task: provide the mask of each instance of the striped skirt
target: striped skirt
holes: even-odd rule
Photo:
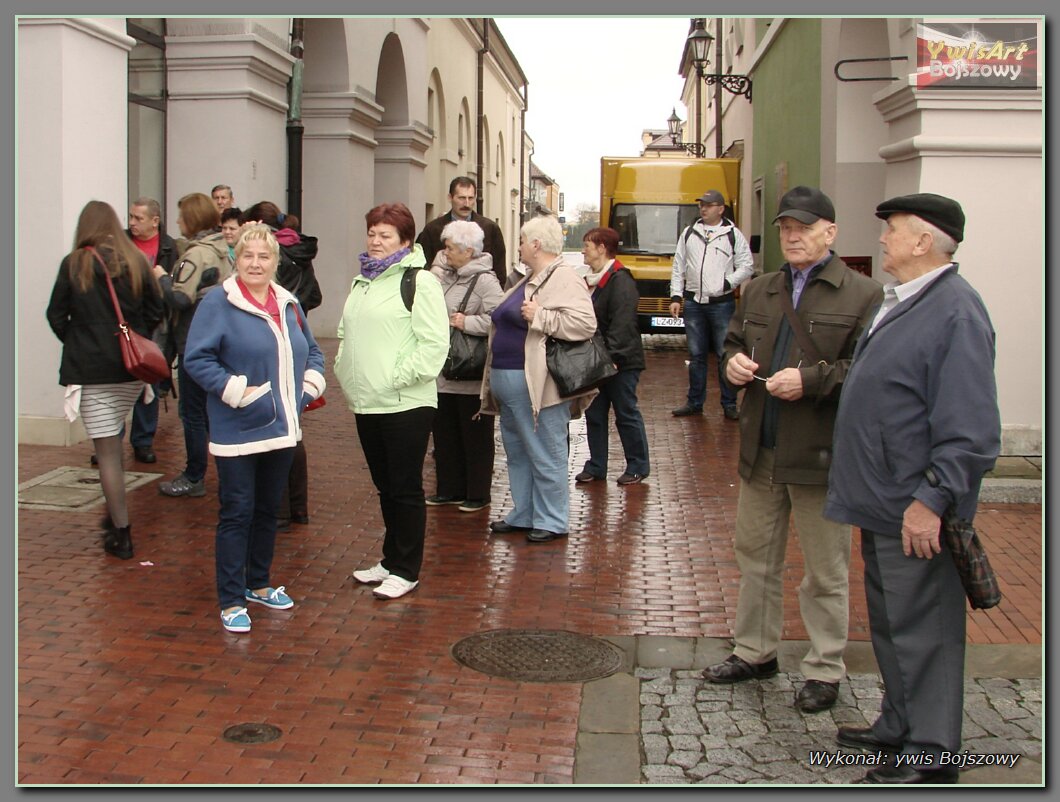
[[[90,438],[94,439],[120,435],[126,418],[146,385],[140,381],[122,383],[84,385],[82,388],[79,411],[85,428]]]

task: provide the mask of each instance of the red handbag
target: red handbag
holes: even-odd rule
[[[151,384],[171,378],[171,368],[158,345],[134,331],[125,320],[108,270],[106,265],[95,249],[89,248],[102,266],[118,321],[119,328],[118,339],[125,368],[131,375],[140,380]]]

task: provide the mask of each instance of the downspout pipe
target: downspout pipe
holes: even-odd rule
[[[519,164],[519,198],[520,220],[524,222],[529,218],[524,189],[529,182],[523,180],[526,178],[525,149],[525,132],[526,112],[528,108],[528,84],[524,83],[522,88],[523,92],[523,108],[520,114],[520,122],[521,140],[519,144],[520,159]]]
[[[715,109],[715,142],[716,158],[721,158],[724,150],[723,145],[722,124],[723,110],[722,106],[723,100],[723,87],[720,80],[715,85],[715,95],[714,99]],[[715,24],[716,42],[715,46],[718,63],[718,72],[722,74],[724,57],[722,19],[716,17]]]
[[[303,177],[303,137],[304,129],[301,117],[301,103],[303,87],[304,51],[304,18],[292,18],[290,51],[295,60],[289,85],[289,107],[286,131],[287,135],[287,212],[294,214],[304,222],[302,207]]]
[[[489,50],[489,18],[482,18],[482,47],[478,50],[477,73],[477,141],[476,176],[478,181],[478,189],[476,205],[478,214],[483,214],[483,205],[485,186],[485,180],[483,164],[484,130],[484,67],[485,57]]]

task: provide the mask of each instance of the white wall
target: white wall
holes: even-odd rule
[[[19,441],[65,445],[85,437],[79,423],[71,427],[62,416],[63,388],[57,385],[61,346],[46,323],[45,311],[61,259],[71,250],[78,216],[86,203],[94,199],[110,202],[124,223],[127,216],[127,57],[134,41],[124,34],[124,19],[22,19],[18,21],[17,99],[18,153],[17,205],[20,210],[17,227],[18,393]]]

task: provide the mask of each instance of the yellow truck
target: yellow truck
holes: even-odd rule
[[[631,272],[639,289],[638,319],[641,333],[680,333],[684,326],[683,320],[671,317],[669,288],[673,256],[682,231],[698,218],[697,198],[708,189],[718,189],[730,204],[725,215],[735,220],[739,210],[740,159],[722,159],[648,157],[602,157],[601,162],[601,191],[600,214],[601,224],[615,229],[619,234],[618,258]]]

